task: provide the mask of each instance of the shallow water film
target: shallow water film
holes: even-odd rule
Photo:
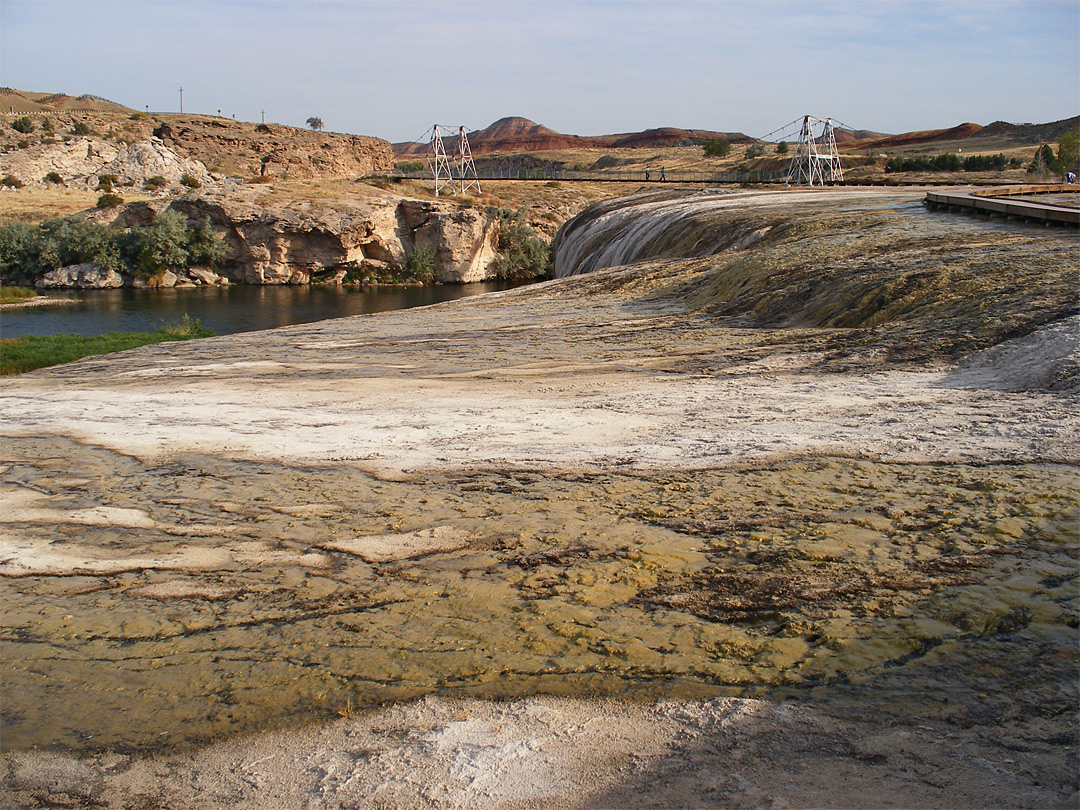
[[[1075,467],[1046,464],[976,466],[896,464],[847,459],[799,459],[748,469],[627,475],[482,472],[402,481],[383,481],[348,468],[295,467],[187,454],[157,465],[63,439],[5,439],[0,586],[3,590],[3,746],[131,750],[178,749],[234,733],[304,722],[428,692],[493,697],[540,693],[612,695],[641,698],[747,694],[864,682],[928,661],[937,681],[924,686],[947,691],[949,668],[980,666],[990,680],[1017,666],[1076,671],[1078,507]],[[1016,650],[1014,660],[986,660],[987,644]]]

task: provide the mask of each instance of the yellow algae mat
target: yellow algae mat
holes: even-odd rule
[[[299,467],[185,455],[157,465],[58,440],[7,440],[2,549],[4,747],[184,747],[220,737],[422,694],[504,697],[542,693],[691,698],[858,682],[926,657],[945,668],[970,666],[967,649],[1008,634],[1028,666],[1062,667],[1078,624],[1075,571],[1078,530],[1074,467],[1059,465],[934,465],[809,458],[741,469],[643,474],[491,472],[387,482],[347,468]]]

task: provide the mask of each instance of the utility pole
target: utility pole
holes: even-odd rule
[[[183,90],[182,85],[179,89],[180,99],[180,109],[179,111],[182,115],[183,111]]]

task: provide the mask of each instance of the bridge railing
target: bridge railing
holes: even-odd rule
[[[652,170],[647,178],[645,170],[590,170],[578,171],[557,167],[526,168],[522,167],[477,168],[477,178],[480,182],[518,180],[527,181],[608,182],[662,184],[666,183],[685,184],[777,183],[785,181],[787,172],[730,171],[668,170],[661,176],[660,170]],[[408,172],[396,171],[390,175],[395,178],[419,180],[432,180],[430,173],[421,170]]]

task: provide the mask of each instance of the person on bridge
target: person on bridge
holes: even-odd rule
[[[646,182],[651,180],[651,169],[648,167],[646,167],[645,172],[645,178]]]
[[[666,181],[666,167],[662,167],[661,169],[660,178],[661,181]]]

